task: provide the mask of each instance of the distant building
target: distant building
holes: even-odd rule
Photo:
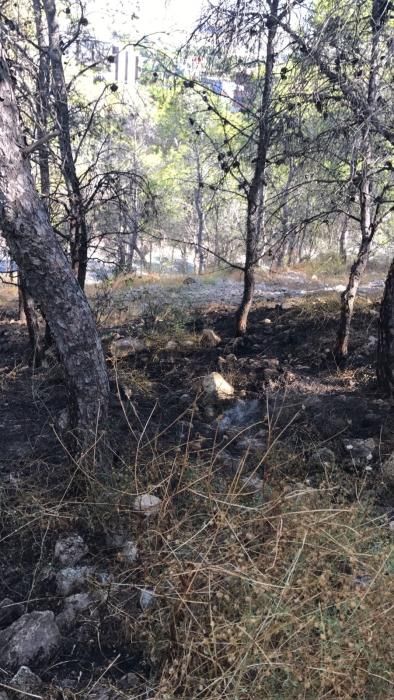
[[[140,75],[140,57],[138,53],[134,48],[129,46],[122,48],[111,43],[98,40],[92,37],[84,37],[83,40],[76,42],[76,58],[78,62],[84,65],[88,65],[98,63],[102,64],[102,69],[96,77],[96,81],[105,80],[111,80],[122,85],[128,85],[133,86],[138,82]]]

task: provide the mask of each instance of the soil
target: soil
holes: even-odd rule
[[[323,446],[333,450],[337,463],[329,478],[336,478],[350,498],[354,498],[353,481],[360,476],[380,512],[390,512],[392,495],[381,484],[381,463],[393,450],[393,414],[391,402],[378,393],[375,380],[375,340],[377,336],[378,296],[374,291],[358,305],[353,324],[351,350],[346,367],[338,368],[332,354],[337,322],[338,297],[321,288],[309,296],[297,293],[305,286],[297,283],[292,291],[266,290],[254,305],[247,338],[234,340],[234,298],[215,293],[214,286],[200,295],[195,285],[178,289],[178,306],[172,315],[163,312],[163,288],[156,300],[154,291],[139,291],[141,303],[130,319],[114,323],[114,314],[104,314],[100,330],[108,356],[112,393],[109,431],[115,471],[136,457],[136,434],[143,435],[144,444],[153,444],[157,455],[188,442],[190,454],[222,453],[219,470],[239,469],[240,455],[245,454],[244,469],[271,483],[281,479],[318,486],[327,475],[313,456]],[[16,322],[13,304],[0,311],[0,447],[1,497],[4,505],[1,522],[2,559],[0,573],[0,600],[7,596],[24,603],[26,610],[61,608],[53,586],[53,576],[44,573],[59,532],[77,527],[89,543],[90,556],[104,570],[117,570],[102,534],[97,536],[96,523],[86,524],[76,504],[74,515],[55,508],[70,472],[70,461],[61,443],[58,421],[67,403],[63,375],[54,355],[48,357],[47,366],[33,371],[29,363],[29,349],[25,325]],[[108,662],[116,622],[107,614],[97,640],[97,625],[93,619],[83,632],[73,633],[58,656],[56,671],[39,669],[45,680],[56,683],[70,675],[81,684],[97,674]],[[201,397],[200,378],[211,372],[220,372],[234,386],[236,399],[209,404]],[[148,337],[150,344],[146,351],[120,361],[115,368],[108,349],[115,335]],[[113,680],[133,670],[146,679],[150,678],[140,650],[118,649],[119,659],[110,672]],[[374,438],[376,447],[367,469],[350,458],[345,442],[355,438]],[[215,348],[200,347],[198,340],[201,328],[212,328],[222,340]],[[123,309],[130,306],[130,298],[117,291],[116,304]],[[141,478],[148,487],[152,476],[148,468]],[[178,348],[166,350],[166,342],[174,337]],[[20,512],[21,530],[10,512]],[[40,501],[39,526],[33,524]],[[130,609],[137,608],[135,595]],[[145,304],[148,295],[150,314]]]

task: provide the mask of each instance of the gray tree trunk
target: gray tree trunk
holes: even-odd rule
[[[252,305],[255,287],[255,270],[261,250],[261,242],[264,237],[264,210],[265,204],[267,155],[270,142],[271,99],[272,97],[273,73],[275,61],[275,39],[278,26],[277,22],[271,19],[278,19],[278,12],[279,0],[271,0],[269,5],[271,20],[267,40],[265,66],[258,133],[258,144],[255,168],[247,199],[246,248],[244,271],[244,287],[242,300],[236,314],[236,335],[241,336],[246,333],[249,313]]]
[[[72,267],[76,274],[81,287],[84,288],[87,270],[88,254],[88,237],[85,210],[79,179],[77,173],[71,142],[68,96],[63,66],[60,34],[57,17],[55,0],[42,0],[47,20],[49,43],[49,53],[52,72],[52,87],[57,120],[57,125],[59,129],[59,146],[62,162],[62,167],[70,204],[70,243]]]
[[[28,161],[22,153],[23,141],[17,107],[4,50],[0,47],[0,226],[12,255],[23,275],[29,292],[42,311],[48,323],[67,375],[70,398],[70,411],[71,427],[78,429],[78,437],[85,446],[90,444],[97,428],[105,421],[109,397],[109,388],[104,356],[91,310],[49,222],[47,211],[35,188]]]

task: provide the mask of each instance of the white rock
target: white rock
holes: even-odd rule
[[[146,343],[142,340],[137,338],[133,338],[122,338],[118,340],[113,341],[110,347],[110,351],[113,357],[120,358],[126,357],[129,355],[135,354],[146,350]]]
[[[135,543],[131,540],[124,543],[121,550],[118,553],[117,558],[122,561],[129,563],[133,563],[137,560],[138,556],[138,549]]]
[[[88,578],[94,571],[93,567],[83,566],[81,567],[67,567],[57,572],[56,579],[57,590],[60,595],[67,596],[73,593],[78,592],[87,585]]]
[[[149,516],[159,512],[161,504],[161,499],[154,495],[150,494],[141,494],[134,499],[133,507],[135,511],[142,512],[145,516]]]
[[[88,552],[88,548],[80,535],[70,535],[68,537],[58,540],[55,546],[54,557],[56,561],[66,567],[71,567],[78,563]]]
[[[178,349],[178,345],[176,341],[172,340],[168,341],[165,347],[166,350],[169,351],[175,351]]]
[[[266,325],[270,325],[272,324],[272,320],[268,318],[265,318],[263,322]]]
[[[139,603],[142,610],[146,610],[150,608],[154,605],[156,597],[154,591],[150,589],[142,589],[140,593]]]
[[[202,382],[202,386],[203,390],[207,396],[217,399],[225,399],[234,396],[234,388],[224,379],[222,375],[217,372],[212,372],[212,373],[203,377]]]

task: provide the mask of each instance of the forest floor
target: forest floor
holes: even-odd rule
[[[353,324],[350,356],[346,366],[339,369],[332,354],[339,308],[338,279],[311,279],[298,272],[260,280],[247,338],[234,340],[234,311],[242,290],[236,277],[184,283],[180,280],[135,283],[129,280],[97,287],[90,291],[108,361],[112,392],[108,431],[112,462],[105,476],[85,474],[83,465],[71,462],[62,443],[61,426],[66,400],[62,371],[52,352],[41,369],[29,368],[26,328],[16,320],[16,301],[8,292],[0,303],[0,528],[0,690],[12,697],[119,699],[123,698],[271,700],[341,698],[383,699],[393,697],[392,654],[392,604],[394,561],[391,547],[394,479],[385,466],[394,449],[392,402],[377,392],[374,368],[381,280],[372,276],[361,291]],[[17,661],[6,668],[1,652],[2,633],[32,612],[53,611],[61,636],[50,653],[40,649],[22,662],[40,677],[36,686],[18,686]],[[229,398],[210,398],[202,390],[202,379],[216,371],[235,389]],[[112,348],[123,338],[140,338],[137,350],[117,359]],[[65,539],[80,536],[82,551],[68,559],[58,554]],[[210,347],[201,343],[202,331],[209,328],[219,336]],[[144,493],[161,499],[142,508],[135,499]]]

